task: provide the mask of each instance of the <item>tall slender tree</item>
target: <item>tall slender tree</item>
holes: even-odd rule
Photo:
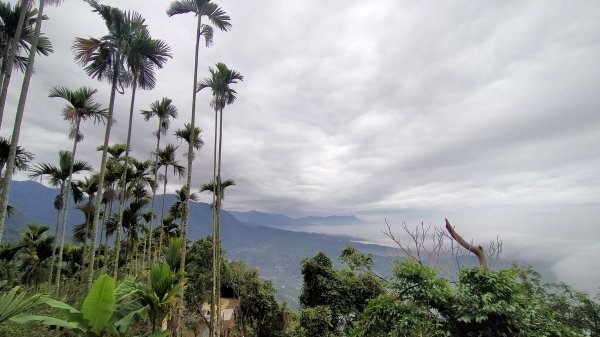
[[[193,149],[197,151],[205,144],[201,137],[202,130],[198,127],[194,127],[192,131],[191,123],[185,123],[183,128],[177,129],[174,134],[175,137],[184,142],[189,146],[190,142],[192,142]],[[191,140],[193,136],[194,138],[193,143]],[[187,156],[187,152],[185,155]]]
[[[165,136],[170,124],[170,119],[176,119],[178,114],[177,109],[172,103],[171,99],[164,97],[162,100],[153,102],[150,106],[150,110],[142,110],[142,114],[145,120],[148,121],[154,117],[158,118],[158,125],[157,129],[154,133],[157,139],[155,153],[155,162],[158,162],[158,155],[160,147],[161,136]],[[150,232],[152,232],[152,226],[154,214],[155,199],[158,179],[157,178],[157,170],[158,168],[155,164],[154,169],[154,185],[152,186],[151,213],[149,213],[151,217],[149,224],[150,228]],[[149,241],[148,256],[149,261],[151,261],[152,253],[152,240]]]
[[[131,156],[129,165],[127,167],[127,181],[121,186],[125,186],[121,189],[120,196],[125,198],[125,200],[132,200],[132,202],[138,202],[142,199],[146,200],[144,204],[144,208],[150,201],[146,188],[154,186],[153,172],[154,168],[154,162],[150,160],[140,161],[132,157]],[[125,254],[125,261],[128,261],[129,250],[132,246],[127,244],[123,246],[126,249]],[[124,225],[115,228],[115,230],[122,230]],[[115,241],[120,243],[120,235],[118,237],[119,239]],[[115,263],[119,262],[117,261],[115,253]],[[114,222],[118,221],[119,217]],[[130,271],[132,269],[126,269]]]
[[[31,169],[30,178],[34,179],[47,177],[48,181],[50,185],[59,187],[59,192],[54,201],[54,206],[57,211],[57,218],[54,238],[58,238],[59,230],[61,224],[60,219],[61,211],[64,206],[64,197],[65,189],[70,189],[73,193],[73,198],[75,202],[79,202],[83,196],[77,185],[71,182],[67,185],[68,177],[73,174],[92,170],[92,166],[88,163],[84,161],[77,161],[73,162],[72,154],[68,151],[59,151],[59,161],[58,166],[45,163],[40,163]],[[54,264],[56,247],[54,247],[50,263],[51,267],[49,279],[49,283],[52,283],[53,268]],[[58,243],[64,246],[64,240]],[[64,233],[60,232],[61,237],[64,238]],[[54,244],[55,246],[58,240],[55,240]],[[60,269],[60,263],[57,268]]]
[[[104,177],[104,187],[102,199],[102,203],[104,203],[103,222],[103,226],[100,232],[100,245],[102,242],[102,233],[104,229],[105,244],[103,253],[104,274],[108,267],[108,256],[109,252],[108,247],[108,240],[114,232],[116,228],[111,228],[110,232],[106,226],[107,220],[112,217],[113,203],[117,198],[117,188],[116,186],[121,174],[123,156],[126,150],[126,144],[115,144],[108,147],[107,152],[108,158],[106,166],[106,173]],[[104,146],[97,147],[97,151],[104,151]],[[92,257],[88,257],[89,260]]]
[[[127,45],[124,52],[125,62],[132,77],[132,91],[128,127],[125,158],[125,166],[127,167],[129,163],[129,157],[135,101],[136,91],[138,87],[142,89],[150,89],[154,88],[156,82],[155,75],[155,68],[161,68],[170,56],[170,48],[164,41],[152,38],[147,28],[136,32]],[[125,203],[124,194],[119,201],[119,205],[117,229],[117,240],[119,240]],[[116,245],[115,250],[115,261],[118,261],[120,253],[120,245]],[[127,179],[126,175],[128,170],[123,170],[123,174],[120,180],[123,184]],[[115,280],[118,275],[118,263],[115,263],[115,267],[113,272]]]
[[[152,211],[146,211],[142,216],[145,222],[145,226],[142,228],[144,232],[143,250],[142,257],[142,262],[141,266],[142,270],[144,270],[146,265],[146,260],[147,256],[146,252],[148,251],[149,243],[152,239],[152,232],[150,229],[150,223],[155,216],[154,215]]]
[[[225,189],[228,187],[236,185],[235,181],[231,179],[226,179],[226,180],[217,184],[216,185],[214,181],[211,181],[208,183],[203,184],[200,188],[200,192],[204,192],[207,191],[213,194],[214,198],[222,201],[225,197]],[[221,186],[220,187],[220,188],[216,194],[214,192],[217,185]],[[215,204],[213,204],[212,207],[215,207]]]
[[[190,127],[192,133],[196,132],[196,110],[199,50],[201,38],[204,37],[206,47],[212,46],[214,33],[212,26],[201,21],[205,18],[216,27],[222,31],[228,31],[231,27],[230,18],[223,9],[213,2],[209,0],[179,0],[172,2],[167,10],[167,15],[170,16],[193,13],[197,19],[197,24],[195,38],[194,66],[192,92],[192,101]],[[182,270],[184,270],[187,246],[185,245],[189,223],[189,194],[192,187],[192,169],[194,154],[194,142],[188,142],[187,165],[187,173],[185,185],[188,186],[187,194],[182,222],[184,242],[182,249],[181,260]],[[190,139],[195,139],[195,135],[191,134]],[[211,328],[211,333],[215,332]]]
[[[205,88],[211,88],[213,99],[211,103],[215,113],[214,135],[215,133],[214,144],[213,180],[214,186],[213,191],[221,191],[221,177],[222,134],[223,116],[223,110],[225,106],[233,103],[236,99],[237,92],[229,86],[243,80],[243,76],[238,72],[228,68],[224,63],[217,63],[215,68],[208,68],[211,76],[202,80],[198,85],[199,91]],[[220,223],[220,200],[215,192],[213,195],[213,258],[213,298],[217,298],[210,303],[214,305],[216,300],[216,318],[212,320],[213,328],[213,333],[219,325],[220,305],[220,288],[216,285],[220,284],[220,269],[218,256],[220,240],[219,241]]]
[[[23,7],[29,5],[23,2],[19,2],[13,7],[8,3],[0,2],[0,58],[3,60],[0,68],[0,102],[4,102],[0,106],[4,106],[6,99],[9,81],[11,77],[5,77],[7,71],[12,72],[14,67],[23,72],[25,71],[28,59],[27,54],[30,50],[30,44],[34,34],[33,26],[36,20],[37,9],[31,9],[27,11],[20,36],[19,40],[16,44],[17,48],[15,53],[12,55],[12,48],[18,28],[18,23],[20,19]],[[48,38],[44,36],[40,36],[38,41],[37,54],[49,55],[53,50],[52,46]],[[0,127],[2,123],[2,114],[0,114]],[[27,53],[23,54],[19,52],[24,49]],[[9,66],[8,64],[9,60],[13,63]],[[4,86],[4,79],[6,78],[6,86]]]
[[[20,269],[22,270],[21,281],[26,284],[33,284],[37,290],[39,283],[43,280],[48,268],[47,262],[50,257],[54,239],[53,237],[46,237],[45,233],[49,228],[45,226],[38,226],[31,224],[29,224],[26,231],[20,241],[20,244],[24,246],[21,250],[21,262]]]
[[[2,75],[2,89],[0,93],[0,127],[4,113],[9,84],[15,59],[17,55],[18,46],[21,39],[21,37],[24,24],[25,26],[27,13],[29,13],[31,8],[31,1],[23,1],[22,0],[16,27],[11,41],[6,40],[6,45],[9,46],[8,55],[5,62],[6,66]],[[0,240],[2,234],[0,230]]]
[[[91,234],[91,230],[92,220],[94,213],[94,201],[97,196],[98,192],[98,182],[97,175],[95,174],[90,177],[85,177],[84,179],[77,182],[79,188],[83,193],[87,195],[87,203],[77,206],[83,213],[85,218],[85,222],[86,234],[89,230],[89,238],[83,242],[82,253],[82,266],[85,266],[87,259],[87,247],[89,243],[92,239]]]
[[[75,162],[77,145],[83,139],[83,135],[80,130],[81,122],[90,119],[96,123],[105,122],[107,117],[106,114],[106,109],[102,109],[100,104],[93,101],[93,96],[98,90],[85,87],[80,88],[74,91],[67,88],[58,86],[53,88],[48,97],[55,98],[61,98],[67,101],[67,104],[63,110],[63,118],[71,124],[71,129],[69,135],[73,140],[73,144],[71,154],[72,158],[68,177],[66,182],[66,186],[71,186],[73,171],[73,166]],[[61,266],[63,257],[65,231],[66,227],[69,204],[69,188],[64,193],[65,204],[63,208],[60,245],[58,259],[58,265]],[[58,295],[60,291],[61,267],[57,271],[55,287],[56,294]]]
[[[21,146],[17,146],[17,149],[15,159],[15,163],[13,166],[13,171],[26,171],[29,167],[29,163],[33,160],[34,156],[33,154]],[[4,175],[4,169],[6,165],[8,158],[10,146],[10,141],[4,137],[0,137],[0,179],[3,179]]]
[[[16,156],[14,157],[15,162],[13,167],[13,171],[25,171],[29,169],[29,163],[33,160],[34,156],[31,152],[20,146],[17,146]],[[4,169],[6,165],[8,158],[10,146],[10,141],[3,137],[0,137],[0,181],[4,179],[5,173]],[[7,216],[11,216],[14,209],[11,205],[7,205]]]
[[[150,200],[146,198],[141,198],[132,202],[131,202],[124,212],[122,219],[121,217],[122,226],[127,232],[125,243],[127,247],[125,251],[125,263],[127,263],[129,252],[134,243],[137,239],[142,225],[141,219],[142,221],[143,208],[147,206]],[[118,217],[114,217],[109,220],[109,226],[117,228]],[[123,242],[117,241],[114,246],[119,246]],[[117,260],[114,264],[118,264]]]
[[[25,106],[32,74],[36,53],[32,51],[29,55],[28,61],[24,76],[16,113],[13,129],[5,179],[1,182],[0,197],[0,242],[1,242],[6,215],[6,211],[8,203],[8,198],[13,171],[14,159],[16,156],[22,121],[24,114]],[[33,37],[31,43],[30,50],[37,50],[43,18],[43,13],[45,4],[58,4],[62,2],[61,0],[39,0],[38,13]],[[15,35],[15,41],[20,40],[20,34]],[[19,26],[22,25],[21,20],[19,20]],[[0,106],[3,110],[4,107]]]
[[[185,169],[176,159],[175,151],[177,150],[177,147],[171,144],[167,144],[164,149],[160,150],[157,154],[158,159],[156,163],[157,169],[164,168],[163,187],[162,203],[161,214],[161,225],[163,222],[166,197],[166,188],[168,181],[168,170],[170,166],[173,170],[173,174],[177,174],[181,178],[185,173]],[[158,251],[161,252],[162,234],[162,230],[160,234]]]
[[[118,86],[126,84],[125,55],[128,44],[135,34],[141,30],[145,29],[145,21],[141,15],[136,12],[124,12],[117,8],[99,4],[96,0],[85,0],[103,19],[109,32],[100,39],[92,38],[77,38],[73,48],[75,52],[75,58],[84,68],[88,75],[99,80],[107,79],[111,84],[111,91],[108,108],[108,122],[105,130],[104,141],[99,174],[99,190],[104,190],[104,178],[106,171],[107,152],[113,120],[113,114],[116,90]],[[100,214],[100,198],[97,198],[92,228],[94,238],[90,248],[91,255],[88,273],[87,288],[91,286],[93,280],[97,230]]]
[[[177,201],[170,207],[169,211],[169,215],[175,219],[183,219],[183,207],[184,207],[187,195],[188,194],[186,190],[187,186],[185,185],[175,191],[175,196]],[[198,201],[198,195],[195,193],[189,193],[190,201]]]

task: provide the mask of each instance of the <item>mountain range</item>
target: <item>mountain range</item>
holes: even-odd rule
[[[302,232],[298,231],[302,226],[325,224],[359,224],[365,222],[354,216],[307,217],[295,219],[279,214],[254,211],[249,212],[221,211],[221,237],[228,259],[243,260],[250,266],[258,269],[261,277],[272,281],[281,299],[287,302],[291,308],[296,308],[301,286],[301,278],[300,267],[302,259],[313,256],[321,251],[330,256],[336,265],[341,265],[337,258],[345,246],[352,245],[364,252],[374,254],[375,269],[384,274],[389,274],[389,264],[386,257],[396,255],[393,249],[375,244],[360,243],[361,239],[348,236],[332,235]],[[4,238],[4,243],[16,239],[28,223],[50,226],[49,235],[54,234],[57,213],[53,205],[54,198],[58,193],[58,189],[50,188],[33,181],[14,181],[11,185],[10,204],[16,208],[14,214],[8,218]],[[212,211],[209,204],[198,202],[190,202],[190,225],[188,235],[190,241],[205,237],[211,233],[211,221]],[[66,235],[69,241],[72,227],[84,221],[83,214],[70,204]],[[165,203],[167,208],[176,201],[175,196],[167,193]],[[157,195],[156,205],[161,205],[163,196]]]
[[[244,212],[232,211],[221,211],[221,239],[228,259],[245,261],[248,266],[256,268],[262,278],[271,280],[281,300],[286,301],[291,309],[298,309],[298,298],[301,288],[301,263],[303,259],[314,256],[320,251],[328,255],[333,260],[335,267],[340,267],[341,263],[337,258],[346,246],[353,246],[363,252],[373,255],[375,271],[382,275],[390,275],[390,259],[400,256],[398,250],[391,247],[366,243],[363,239],[345,235],[335,235],[305,232],[316,226],[369,225],[353,215],[293,218],[280,214],[255,211]],[[16,210],[7,220],[3,242],[8,242],[17,239],[28,223],[50,226],[49,235],[54,235],[57,213],[53,205],[54,198],[58,193],[58,189],[50,188],[33,181],[15,181],[11,184],[10,203]],[[188,235],[189,240],[196,240],[211,235],[212,211],[210,204],[198,202],[190,202],[190,223]],[[69,241],[73,226],[84,221],[83,213],[70,204],[66,235]],[[548,265],[537,265],[533,267],[542,274],[545,281],[552,282],[556,280]],[[461,266],[477,264],[473,255],[460,256]],[[168,194],[164,196],[166,208],[170,207],[176,200],[174,195]],[[452,263],[451,257],[442,257],[437,263],[442,266]],[[500,258],[497,266],[505,266],[511,262]],[[156,205],[161,205],[163,196],[157,194]],[[155,211],[160,214],[159,206],[155,206]],[[116,212],[117,206],[112,208]]]
[[[291,229],[295,229],[308,226],[321,225],[355,225],[366,224],[366,222],[352,215],[348,216],[332,215],[334,216],[313,216],[298,218],[291,218],[285,215],[274,213],[269,213],[257,211],[240,212],[236,211],[227,211],[237,219],[246,224],[256,226],[266,226],[276,228]]]

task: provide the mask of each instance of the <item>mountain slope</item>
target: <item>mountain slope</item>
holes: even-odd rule
[[[244,260],[250,266],[258,269],[262,278],[270,279],[278,290],[280,298],[288,302],[291,308],[298,308],[297,301],[301,286],[300,264],[302,259],[313,256],[322,251],[332,258],[339,267],[340,263],[336,260],[344,246],[353,245],[366,252],[375,254],[376,269],[387,274],[389,267],[384,256],[393,255],[382,246],[355,243],[351,237],[290,231],[264,226],[259,223],[247,225],[228,212],[223,211],[221,215],[221,239],[228,258]],[[16,214],[8,220],[6,230],[7,242],[18,237],[18,233],[29,223],[43,224],[52,228],[47,232],[53,235],[56,218],[56,211],[53,206],[53,201],[59,190],[46,187],[36,182],[28,181],[14,181],[11,186],[10,203],[17,208]],[[195,240],[211,234],[212,212],[210,205],[205,203],[192,202],[190,208],[189,240]],[[73,225],[83,222],[82,212],[70,208],[67,233],[68,241]],[[287,225],[301,222],[276,214],[263,213],[259,216],[274,219],[266,224],[274,224],[276,219],[288,219]],[[167,195],[165,201],[166,209],[177,200],[174,195]],[[156,205],[162,204],[162,196],[157,196]],[[155,212],[161,213],[158,205]],[[118,208],[113,204],[114,211]],[[240,212],[232,212],[239,215]]]
[[[255,226],[259,225],[277,228],[289,228],[313,225],[312,223],[308,222],[298,219],[294,219],[287,216],[281,214],[260,212],[252,210],[254,211],[243,212],[235,211],[227,211],[237,219],[242,222],[249,225]]]

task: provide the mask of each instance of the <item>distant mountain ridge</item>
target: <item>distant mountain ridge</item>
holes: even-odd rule
[[[360,219],[353,215],[348,216],[344,215],[334,215],[330,216],[311,216],[302,218],[302,220],[318,225],[320,224],[339,225],[347,225],[364,224],[367,222],[361,219]]]
[[[265,226],[278,228],[283,227],[305,226],[311,224],[300,219],[294,219],[282,214],[261,212],[253,210],[248,212],[230,211],[226,211],[240,221],[246,224],[254,226]]]
[[[253,226],[261,225],[275,228],[290,229],[319,225],[350,225],[365,224],[367,222],[353,215],[312,216],[297,218],[293,218],[277,213],[268,213],[254,210],[252,211],[243,212],[237,211],[226,211],[230,214],[243,223]]]

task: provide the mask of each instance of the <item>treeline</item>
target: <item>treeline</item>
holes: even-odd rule
[[[464,336],[471,337],[494,336],[600,336],[600,304],[585,293],[579,292],[564,284],[543,284],[540,275],[529,267],[516,265],[497,271],[487,271],[480,267],[461,269],[455,282],[440,276],[441,270],[424,264],[413,258],[392,260],[392,277],[382,278],[371,272],[371,257],[348,247],[340,257],[349,264],[349,269],[339,270],[332,269],[332,261],[322,253],[302,262],[303,288],[300,300],[302,307],[299,316],[300,333],[295,336],[363,336],[376,337],[399,336]]]
[[[444,278],[438,268],[426,265],[413,258],[399,258],[392,261],[392,275],[384,277],[372,271],[373,257],[348,246],[339,258],[347,267],[337,270],[328,256],[320,253],[301,262],[302,277],[301,310],[296,314],[276,299],[276,292],[270,282],[260,279],[258,272],[241,261],[225,260],[222,249],[218,254],[221,276],[219,288],[222,297],[236,300],[235,313],[231,326],[222,321],[217,332],[220,336],[289,337],[338,336],[532,336],[600,336],[600,305],[598,301],[564,284],[543,284],[539,274],[527,266],[515,265],[496,271],[475,267],[461,269],[454,281]],[[183,243],[180,237],[172,236],[162,249],[160,257],[148,267],[139,269],[135,276],[126,276],[120,282],[105,274],[98,277],[88,293],[78,280],[85,276],[82,269],[65,268],[65,293],[58,302],[39,292],[47,286],[46,277],[35,277],[41,273],[48,274],[48,251],[52,238],[44,235],[46,228],[31,225],[19,241],[4,247],[0,252],[2,275],[0,298],[0,335],[5,336],[109,336],[198,336],[211,327],[209,302],[213,292],[213,241],[211,236],[189,243],[185,272],[179,266]],[[65,266],[76,267],[81,260],[81,247],[69,246]],[[93,322],[90,317],[104,317]]]

